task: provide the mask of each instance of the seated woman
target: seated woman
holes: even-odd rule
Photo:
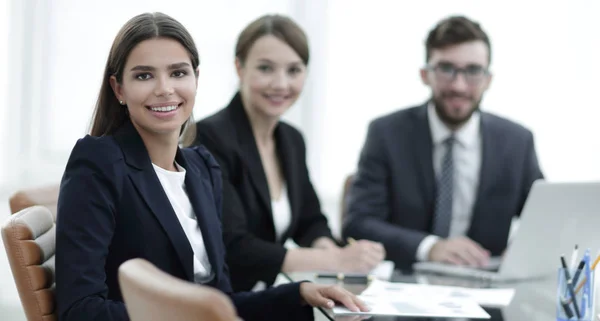
[[[301,132],[280,119],[301,94],[307,72],[309,50],[305,34],[299,26],[289,18],[277,15],[268,15],[255,20],[242,31],[237,41],[235,65],[241,87],[228,106],[217,113],[197,123],[197,144],[204,144],[221,166],[223,177],[223,228],[233,290],[250,290],[257,284],[271,285],[279,272],[318,270],[342,272],[368,272],[383,260],[385,254],[381,244],[362,240],[341,248],[334,241],[325,216],[321,212],[319,201],[310,180],[306,162],[306,148]],[[289,237],[302,247],[287,250],[284,244]]]
[[[222,182],[219,167],[209,152],[201,146],[190,149],[178,147],[180,136],[189,124],[196,96],[199,58],[193,39],[179,22],[162,13],[138,15],[124,25],[114,40],[108,59],[93,119],[91,134],[78,141],[71,154],[60,187],[56,236],[56,297],[59,320],[129,320],[118,283],[118,267],[130,258],[143,258],[175,277],[216,288],[230,295],[239,316],[246,320],[312,319],[312,306],[332,306],[334,299],[353,309],[367,309],[353,295],[338,287],[326,287],[305,282],[284,285],[263,292],[232,294],[221,231]]]

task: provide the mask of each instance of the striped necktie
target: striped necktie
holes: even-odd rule
[[[453,186],[454,188],[453,177],[454,168],[453,159],[453,148],[455,141],[455,137],[452,135],[444,141],[446,152],[442,160],[441,171],[437,181],[437,185],[433,224],[433,234],[443,238],[447,238],[449,234],[452,215],[453,201]]]

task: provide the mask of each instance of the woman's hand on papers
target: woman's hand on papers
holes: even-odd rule
[[[347,272],[368,273],[372,270],[385,259],[385,250],[382,244],[366,240],[358,240],[360,241],[355,241],[348,245],[342,248],[336,249],[338,265],[337,271],[342,272]]]
[[[300,294],[304,302],[314,307],[330,308],[330,309],[334,307],[336,302],[343,304],[348,309],[354,312],[365,312],[369,311],[367,305],[350,292],[337,285],[324,285],[307,282],[300,283]]]
[[[490,256],[490,252],[474,241],[466,237],[456,237],[437,241],[430,250],[429,254],[429,258],[431,261],[448,263],[459,265],[479,267],[484,266],[488,263]]]

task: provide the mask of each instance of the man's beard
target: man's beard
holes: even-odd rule
[[[449,92],[442,95],[440,98],[432,97],[435,109],[439,117],[443,122],[452,127],[459,127],[468,121],[474,113],[480,109],[480,103],[483,97],[482,97],[477,101],[473,101],[472,97],[454,92]],[[447,113],[443,101],[444,98],[450,98],[453,97],[461,97],[469,99],[472,103],[471,110],[463,117],[457,118]]]

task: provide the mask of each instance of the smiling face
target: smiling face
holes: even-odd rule
[[[428,62],[428,67],[421,70],[421,77],[424,83],[431,88],[433,101],[438,115],[445,123],[452,127],[459,126],[467,121],[478,108],[484,93],[489,87],[491,80],[491,76],[488,72],[489,52],[487,45],[482,41],[470,41],[438,49],[434,49]]]
[[[178,138],[183,124],[189,119],[194,105],[197,86],[197,71],[193,70],[189,52],[177,41],[167,38],[154,38],[141,42],[132,50],[127,59],[122,75],[122,80],[119,84],[114,76],[109,80],[117,98],[125,104],[122,108],[127,108],[131,120],[141,136],[174,136]]]
[[[256,40],[249,51],[245,61],[236,60],[236,68],[240,80],[242,97],[246,108],[249,112],[269,118],[280,118],[294,103],[302,91],[305,82],[306,72],[306,67],[301,58],[289,45],[273,35],[265,35]]]

